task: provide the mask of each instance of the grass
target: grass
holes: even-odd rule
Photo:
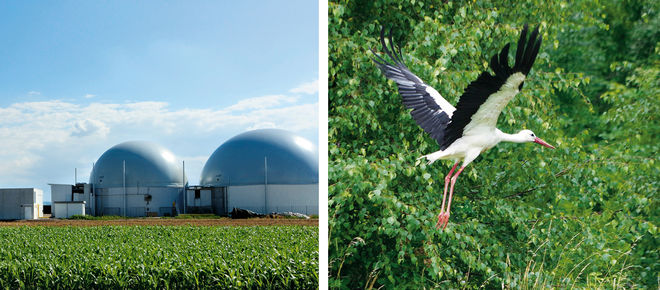
[[[174,217],[170,217],[168,218],[183,219],[217,219],[228,218],[226,217],[220,216],[213,214],[180,214]]]
[[[67,219],[74,220],[114,220],[133,219],[137,219],[148,218],[146,217],[135,217],[113,216],[102,216],[80,215],[73,215]],[[174,217],[160,217],[158,218],[191,219],[221,219],[226,217],[219,216],[214,214],[181,214]]]
[[[102,216],[80,215],[73,215],[67,219],[74,220],[117,220],[139,218],[146,218],[144,217],[134,217],[112,216]],[[160,217],[163,218],[186,219],[222,219],[227,217],[220,216],[213,214],[180,214],[174,217]],[[318,215],[313,215],[309,217],[313,219],[318,219]],[[297,217],[286,217],[288,218],[297,219]]]
[[[506,270],[503,274],[504,285],[508,288],[515,289],[546,289],[566,287],[572,289],[576,288],[597,289],[634,289],[639,287],[635,282],[630,280],[630,274],[637,266],[627,264],[627,258],[631,253],[633,249],[623,252],[606,248],[592,253],[576,261],[571,257],[580,257],[581,245],[585,244],[587,233],[579,232],[566,241],[559,243],[553,249],[553,239],[550,235],[539,241],[540,243],[535,249],[529,251],[526,266],[523,273],[511,265],[507,255],[506,264]],[[605,272],[594,271],[589,268],[596,260],[604,259],[604,255],[616,257]],[[553,224],[551,220],[545,232],[550,233]],[[558,254],[557,259],[552,259],[551,253]],[[486,286],[488,281],[481,286]],[[547,262],[553,260],[555,262]]]
[[[68,218],[68,219],[73,220],[117,220],[128,219],[131,217],[115,216],[101,216],[81,215],[73,215]]]

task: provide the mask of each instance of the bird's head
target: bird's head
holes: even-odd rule
[[[527,142],[533,142],[544,146],[553,149],[555,149],[555,147],[549,144],[543,140],[539,138],[530,130],[525,129],[525,130],[520,131],[518,134]]]

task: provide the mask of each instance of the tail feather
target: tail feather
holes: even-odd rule
[[[422,157],[417,158],[417,160],[424,159],[424,157],[427,161],[427,165],[429,165],[440,159],[444,156],[443,151],[437,151],[426,155],[420,156]]]

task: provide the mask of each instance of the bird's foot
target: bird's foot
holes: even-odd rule
[[[438,216],[438,221],[436,224],[436,229],[440,229],[441,225],[443,230],[446,228],[450,214],[447,212],[441,212]]]

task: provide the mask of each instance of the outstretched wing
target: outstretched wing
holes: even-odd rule
[[[440,144],[444,142],[446,125],[450,122],[453,113],[456,109],[450,104],[433,88],[424,83],[421,79],[412,73],[405,65],[402,60],[400,48],[398,50],[393,43],[391,34],[389,38],[390,47],[386,46],[384,31],[382,28],[380,40],[382,45],[382,49],[389,59],[380,56],[373,51],[374,57],[372,59],[378,66],[388,79],[395,81],[398,86],[399,92],[402,97],[403,103],[408,109],[413,109],[410,113],[418,125],[434,139]]]
[[[504,47],[499,54],[495,54],[490,60],[490,67],[496,75],[492,76],[488,71],[482,72],[476,80],[469,84],[460,98],[453,116],[446,129],[445,142],[441,144],[441,150],[445,149],[460,137],[477,133],[484,129],[491,130],[495,128],[499,115],[504,107],[519,91],[522,87],[527,74],[529,73],[539,51],[542,40],[538,32],[538,26],[533,30],[529,38],[527,38],[528,27],[526,23],[521,33],[517,48],[514,67],[509,67],[508,60],[509,43]]]

